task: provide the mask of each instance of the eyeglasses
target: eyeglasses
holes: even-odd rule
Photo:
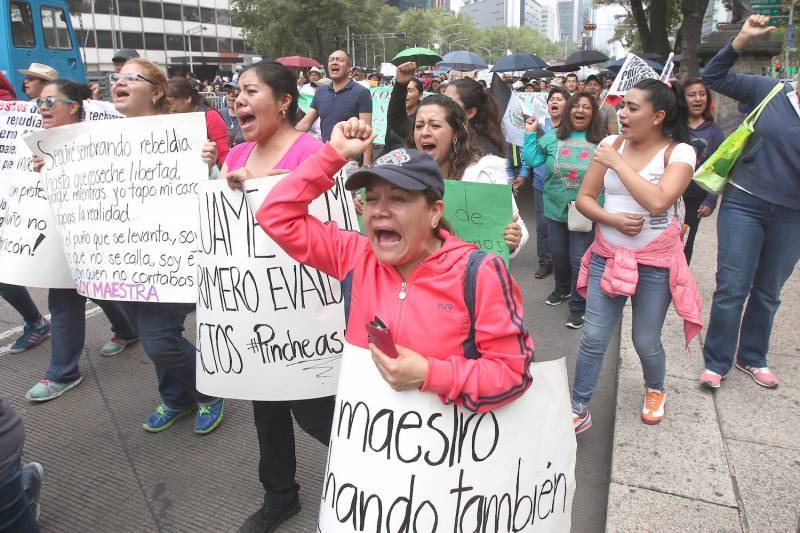
[[[76,101],[71,99],[65,98],[46,97],[44,98],[37,98],[33,100],[34,104],[39,108],[43,108],[44,107],[49,108],[53,108],[56,103],[76,103]]]
[[[113,73],[109,75],[110,84],[115,84],[123,79],[127,82],[133,82],[141,79],[153,85],[156,83],[146,77],[136,73]]]

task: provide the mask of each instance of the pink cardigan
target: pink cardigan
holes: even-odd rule
[[[592,254],[596,254],[607,259],[601,282],[601,289],[609,296],[631,296],[635,294],[638,281],[638,264],[668,269],[670,290],[675,309],[684,322],[684,331],[687,350],[690,342],[702,329],[701,298],[697,285],[686,261],[677,223],[673,223],[653,241],[643,248],[631,249],[612,246],[605,240],[598,226],[595,234],[595,240],[582,258],[577,284],[577,291],[581,296],[586,297]]]

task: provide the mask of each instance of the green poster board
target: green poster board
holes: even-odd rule
[[[446,180],[444,201],[445,205],[445,217],[456,235],[463,240],[475,244],[485,251],[500,256],[508,266],[509,260],[509,251],[503,236],[505,228],[512,220],[512,189],[510,185],[476,183],[453,180]]]
[[[380,86],[369,88],[372,98],[372,124],[373,132],[377,135],[374,141],[374,144],[382,145],[385,144],[385,138],[387,127],[387,121],[388,107],[392,89],[392,86]]]
[[[304,113],[308,113],[314,96],[313,94],[305,93],[301,92],[299,95],[298,106]]]

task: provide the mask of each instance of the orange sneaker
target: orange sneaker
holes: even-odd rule
[[[642,421],[646,424],[653,425],[660,423],[664,416],[665,400],[666,394],[662,391],[653,390],[648,388],[645,393],[645,398],[641,416]]]

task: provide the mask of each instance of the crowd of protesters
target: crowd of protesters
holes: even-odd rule
[[[533,184],[538,281],[553,275],[553,292],[542,302],[541,313],[568,300],[567,329],[582,329],[572,391],[573,424],[577,434],[592,426],[589,405],[612,333],[628,298],[633,304],[632,341],[641,362],[644,386],[641,420],[656,425],[665,417],[666,382],[662,328],[671,302],[685,324],[686,344],[703,328],[699,292],[689,265],[699,224],[719,207],[716,284],[703,353],[702,386],[716,390],[733,365],[765,388],[776,388],[779,380],[766,364],[769,338],[783,285],[800,259],[800,183],[799,136],[785,134],[800,125],[798,90],[788,84],[767,104],[720,200],[692,182],[692,174],[726,138],[712,112],[712,90],[755,108],[779,81],[771,77],[738,75],[730,70],[748,43],[769,31],[766,17],[752,15],[736,38],[709,61],[702,77],[667,83],[649,79],[638,82],[615,107],[606,98],[610,74],[505,80],[511,91],[546,93],[547,116],[526,118],[523,146],[507,143],[497,103],[484,83],[468,77],[455,79],[406,64],[397,67],[389,104],[385,145],[374,146],[372,100],[368,89],[391,81],[353,65],[347,51],[331,52],[325,70],[310,68],[299,76],[277,62],[261,62],[238,71],[234,80],[218,77],[204,85],[190,76],[167,78],[158,66],[123,50],[109,79],[113,105],[125,118],[189,112],[204,112],[208,137],[202,153],[210,175],[237,189],[249,178],[289,171],[257,211],[258,224],[295,259],[351,284],[346,340],[371,350],[376,367],[391,387],[424,391],[482,413],[514,400],[531,385],[532,337],[521,324],[523,295],[502,261],[455,237],[443,215],[446,180],[511,185],[516,196],[528,180]],[[224,400],[201,394],[195,387],[195,347],[183,334],[183,324],[192,307],[185,304],[97,301],[111,322],[112,335],[100,352],[111,357],[139,341],[154,366],[161,402],[142,424],[145,431],[162,432],[186,415],[195,414],[194,432],[202,436],[211,432],[224,420]],[[259,446],[258,474],[264,488],[264,503],[241,526],[241,532],[271,532],[300,509],[292,421],[322,444],[329,442],[335,397],[287,402],[252,401]],[[49,321],[41,314],[25,288],[0,283],[0,295],[22,316],[23,334],[8,347],[12,353],[28,350],[51,338],[50,359],[44,378],[25,395],[32,403],[53,400],[81,383],[79,361],[84,343],[86,298],[71,289],[49,289]],[[20,464],[25,428],[6,398],[0,396],[0,526],[35,532],[36,486],[44,475],[39,463]],[[465,337],[459,321],[440,323],[416,315],[403,324],[388,324],[399,347],[397,360],[369,342],[362,324],[379,314],[393,317],[413,274],[415,297],[425,302],[462,286],[466,276],[476,275],[477,298],[456,305],[472,322],[472,337]],[[101,89],[60,79],[57,70],[35,63],[28,68],[22,90],[40,109],[45,130],[81,122],[84,100],[100,96]],[[332,176],[349,162],[361,168],[346,179],[365,224],[365,234],[341,231],[308,215],[308,204],[333,185]],[[528,229],[513,198],[503,239],[514,259],[527,244]],[[222,106],[210,106],[200,92],[224,93]],[[312,98],[305,114],[298,108],[302,94]],[[17,99],[10,86],[6,99]]]

